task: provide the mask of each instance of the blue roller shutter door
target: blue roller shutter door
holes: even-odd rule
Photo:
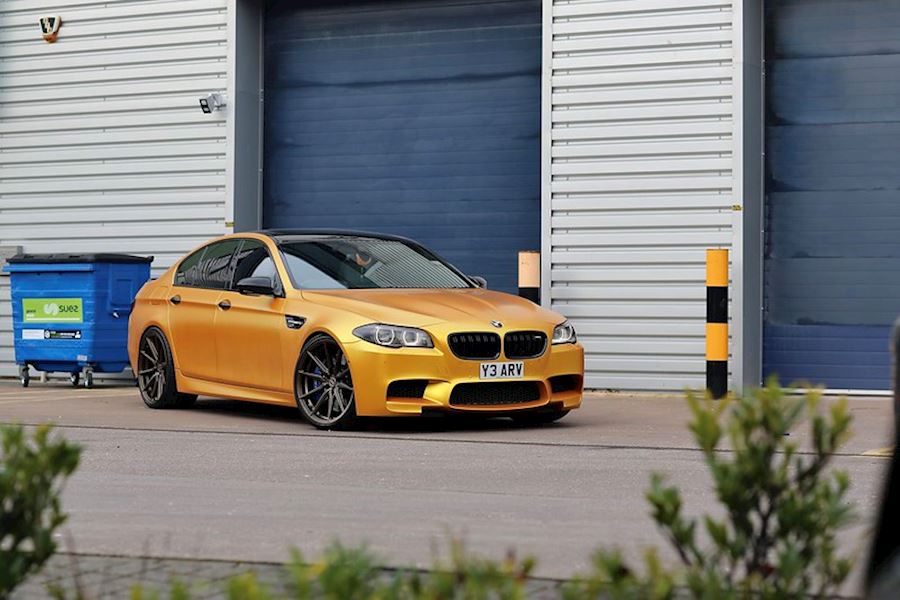
[[[398,234],[416,238],[470,274],[486,276],[492,289],[516,290],[516,251],[540,248],[540,121],[541,1],[472,2],[420,1],[268,3],[265,25],[265,120],[264,225],[268,227],[339,227]]]
[[[764,372],[779,374],[783,382],[801,380],[843,389],[888,389],[890,375],[889,326],[900,311],[900,15],[900,3],[889,0],[783,0],[767,3],[767,213]]]

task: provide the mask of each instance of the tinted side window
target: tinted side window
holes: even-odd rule
[[[196,286],[199,279],[199,264],[207,247],[204,247],[191,254],[182,261],[176,271],[173,284],[181,286]]]
[[[230,239],[208,245],[199,267],[199,280],[196,286],[212,289],[227,289],[231,288],[232,268],[232,258],[236,249],[242,241],[238,239]]]
[[[245,240],[237,256],[234,275],[234,283],[242,279],[248,277],[267,277],[272,279],[273,281],[278,282],[277,274],[273,260],[267,249],[263,243],[257,240]]]

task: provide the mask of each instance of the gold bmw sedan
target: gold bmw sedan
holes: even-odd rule
[[[349,428],[359,417],[420,415],[435,412],[488,416],[504,415],[526,423],[547,423],[559,419],[582,403],[584,356],[573,327],[562,316],[516,296],[488,290],[418,243],[394,236],[342,231],[273,230],[217,237],[191,252],[138,292],[129,323],[129,356],[145,404],[152,408],[186,407],[202,395],[298,407],[308,422],[319,428]]]

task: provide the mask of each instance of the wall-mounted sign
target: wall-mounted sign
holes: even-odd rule
[[[59,30],[62,22],[61,17],[57,16],[46,16],[39,19],[43,39],[49,43],[54,43],[57,39]]]

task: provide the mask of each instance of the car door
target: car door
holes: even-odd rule
[[[219,298],[226,287],[230,285],[234,254],[241,240],[228,239],[210,244],[185,258],[177,268],[168,300],[169,325],[172,347],[178,367],[184,375],[205,380],[215,380],[217,375],[214,322],[217,315]]]
[[[282,358],[282,335],[289,333],[285,320],[283,297],[267,295],[249,295],[236,292],[233,285],[220,297],[216,325],[216,350],[219,380],[237,386],[279,390],[286,389]],[[272,257],[264,243],[255,239],[245,239],[236,256],[233,278],[234,284],[246,277],[270,277],[279,291],[283,289]]]

